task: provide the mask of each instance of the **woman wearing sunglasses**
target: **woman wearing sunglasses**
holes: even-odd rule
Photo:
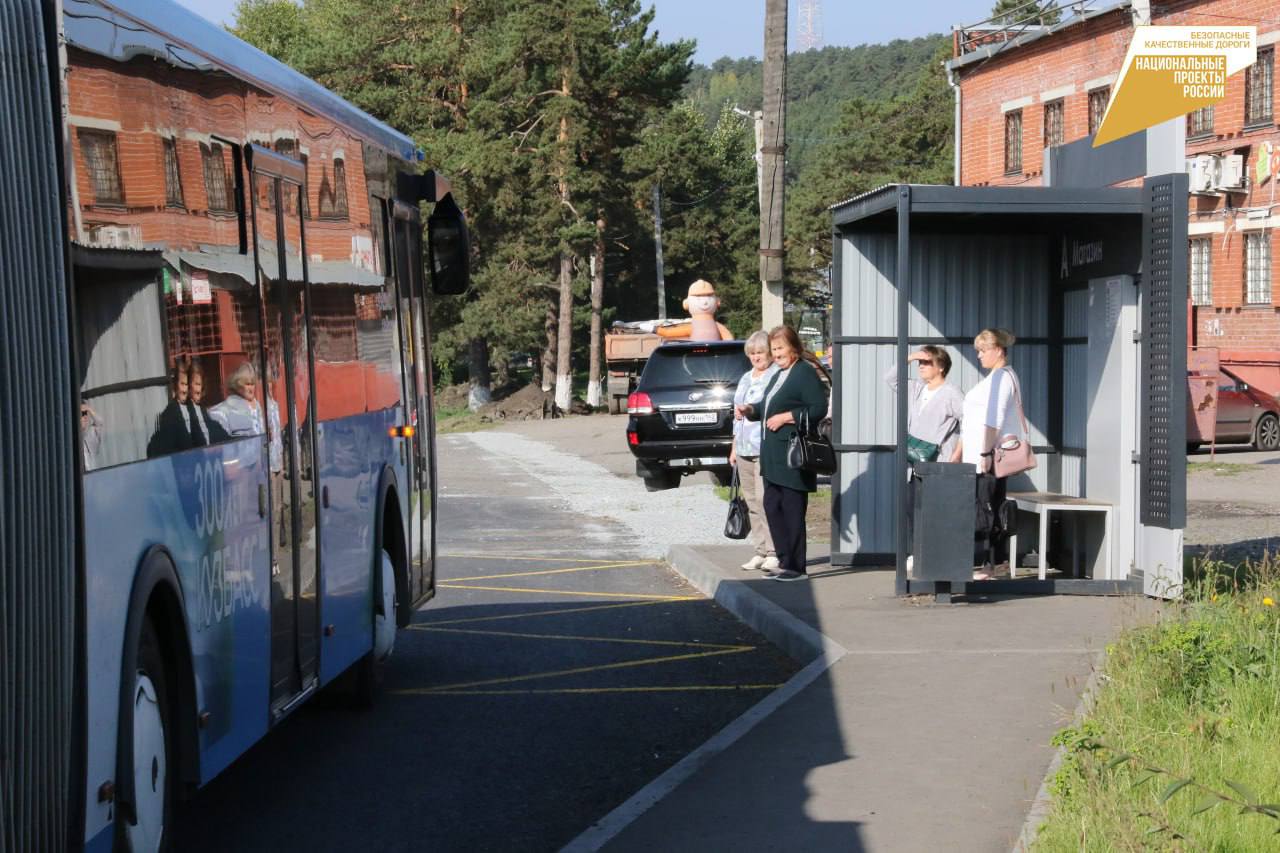
[[[927,344],[907,357],[909,367],[914,364],[917,376],[908,380],[908,454],[912,462],[952,462],[959,437],[965,395],[945,381],[952,365],[950,357],[943,348]],[[907,529],[909,543],[913,542],[913,509],[916,478],[909,472]],[[893,364],[884,375],[885,382],[897,392],[898,367]],[[910,555],[907,562],[909,574],[913,566]]]

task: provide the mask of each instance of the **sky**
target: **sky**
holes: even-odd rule
[[[869,0],[818,0],[821,6],[822,30],[825,45],[853,46],[865,43],[881,43],[900,38],[912,38],[933,33],[949,33],[953,24],[974,24],[989,15],[995,0],[908,0],[901,6]],[[656,8],[654,27],[665,41],[691,37],[698,42],[696,61],[706,65],[723,56],[737,58],[762,55],[764,0],[644,0],[644,5]],[[178,0],[181,4],[218,23],[232,24],[236,0]],[[790,16],[788,39],[791,50],[797,45],[799,0],[789,0]]]

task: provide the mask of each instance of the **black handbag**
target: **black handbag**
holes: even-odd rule
[[[826,475],[834,474],[836,467],[835,453],[830,442],[810,431],[807,412],[802,415],[801,423],[796,424],[796,430],[791,439],[787,453],[787,463],[790,468]]]
[[[727,538],[737,540],[745,539],[749,534],[751,527],[747,504],[740,494],[738,472],[735,464],[733,475],[730,494],[728,515],[725,523],[724,534]]]

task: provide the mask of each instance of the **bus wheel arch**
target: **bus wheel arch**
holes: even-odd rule
[[[135,721],[134,709],[141,688],[143,698],[155,703],[164,727],[166,758],[165,778],[168,783],[167,821],[177,800],[199,783],[199,754],[196,704],[191,653],[185,626],[182,592],[172,558],[164,548],[155,545],[142,557],[131,591],[122,650],[115,783],[115,820],[118,839],[123,841],[130,827],[137,825],[139,793],[135,787],[135,735],[138,723],[146,731],[146,721]]]

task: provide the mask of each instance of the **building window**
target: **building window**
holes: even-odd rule
[[[1266,231],[1245,234],[1246,263],[1246,304],[1268,304],[1272,303],[1270,233]]]
[[[1189,262],[1191,295],[1193,304],[1200,306],[1212,305],[1211,259],[1211,239],[1192,239],[1190,243],[1190,255]]]
[[[1011,174],[1020,173],[1022,168],[1022,110],[1015,110],[1005,114],[1005,174]]]
[[[1044,146],[1049,147],[1061,145],[1065,142],[1064,121],[1064,102],[1062,98],[1045,104],[1044,109]]]
[[[348,205],[345,181],[345,165],[343,160],[335,157],[333,177],[332,182],[327,174],[323,174],[319,190],[319,217],[323,219],[348,219]]]
[[[1247,68],[1245,83],[1245,126],[1272,122],[1273,116],[1273,78],[1274,48],[1258,49],[1256,62]]]
[[[166,199],[166,205],[170,206],[183,207],[184,203],[178,157],[176,147],[176,140],[172,138],[163,139],[164,151]]]
[[[94,192],[94,200],[96,204],[123,204],[124,202],[118,159],[116,133],[81,129],[78,133],[84,158],[92,181]]]
[[[205,186],[208,198],[208,210],[225,212],[231,210],[231,199],[228,189],[229,181],[225,165],[222,146],[217,143],[201,143],[201,148]]]
[[[1186,131],[1188,138],[1212,134],[1214,127],[1214,106],[1207,106],[1193,111],[1188,114]]]
[[[1109,101],[1110,86],[1090,91],[1088,95],[1089,119],[1089,134],[1094,136],[1099,128],[1105,115]]]

